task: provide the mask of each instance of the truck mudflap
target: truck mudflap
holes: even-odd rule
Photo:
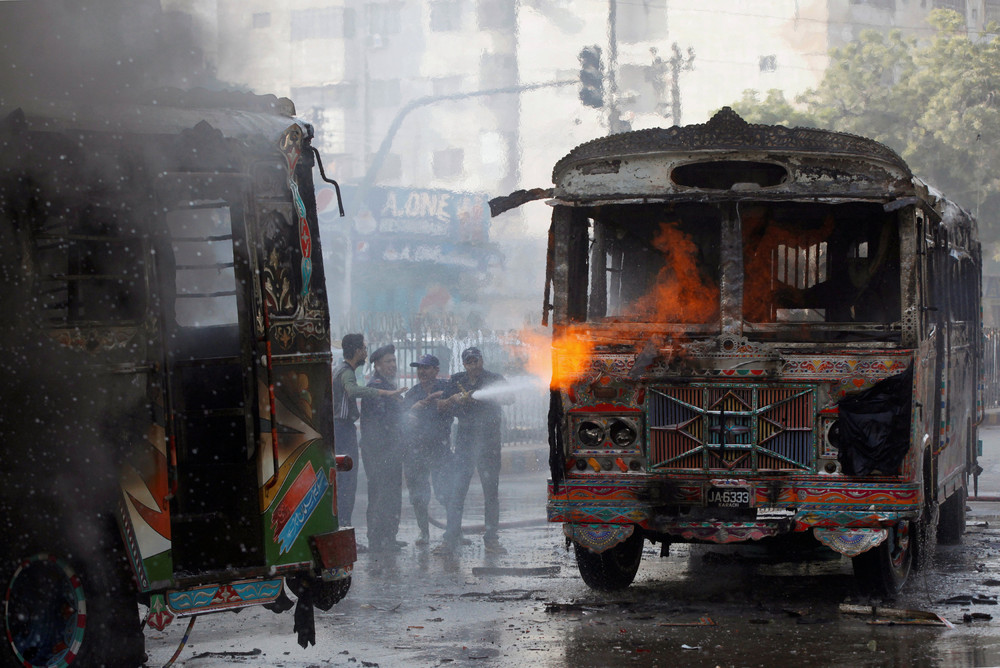
[[[357,546],[353,527],[347,527],[332,532],[311,535],[309,539],[313,552],[322,569],[324,580],[332,580],[345,578],[351,576],[353,565],[357,560]]]
[[[815,527],[813,531],[814,537],[822,544],[845,556],[854,557],[883,543],[888,538],[888,530],[876,528],[830,529]]]
[[[600,554],[622,543],[632,535],[635,529],[635,525],[629,524],[579,524],[565,523],[563,527],[564,534],[570,540],[596,554]]]

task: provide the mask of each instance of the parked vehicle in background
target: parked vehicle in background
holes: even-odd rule
[[[356,552],[353,529],[337,526],[332,418],[330,328],[313,193],[312,127],[296,118],[290,101],[267,96],[159,90],[147,105],[109,101],[107,107],[49,103],[10,110],[0,122],[0,254],[4,401],[0,407],[0,592],[4,593],[2,665],[141,665],[143,657],[138,600],[149,606],[148,624],[160,630],[173,619],[261,604],[280,612],[291,606],[284,583],[298,595],[295,627],[301,644],[312,640],[313,605],[327,609],[347,593]]]
[[[891,595],[900,589],[933,532],[944,542],[961,540],[969,478],[976,475],[982,350],[980,246],[972,217],[916,178],[893,150],[865,138],[822,130],[749,125],[727,107],[704,125],[638,131],[601,138],[579,146],[554,166],[552,191],[520,193],[520,200],[553,197],[546,310],[552,313],[554,373],[551,387],[549,521],[563,523],[584,580],[596,589],[621,589],[634,581],[645,540],[660,543],[664,555],[673,542],[786,544],[806,536],[852,559],[858,583],[867,594]]]

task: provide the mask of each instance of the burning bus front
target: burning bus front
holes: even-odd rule
[[[852,558],[892,539],[900,545],[892,549],[897,556],[909,538],[909,521],[920,518],[922,497],[909,457],[910,388],[898,386],[910,382],[911,355],[895,352],[863,357],[832,353],[819,358],[802,355],[775,363],[738,357],[694,360],[700,375],[669,379],[666,362],[657,362],[646,372],[630,375],[637,356],[595,352],[589,357],[590,367],[562,392],[564,456],[561,475],[550,483],[548,511],[550,521],[563,522],[566,536],[575,543],[584,579],[600,588],[629,583],[633,574],[615,572],[622,551],[633,553],[624,563],[636,565],[642,537],[662,542],[744,543],[809,531],[819,542]],[[876,427],[887,422],[901,431],[889,445],[896,451],[878,463],[844,473],[853,464],[838,448],[845,421],[859,419]],[[880,410],[876,415],[843,413],[838,404],[847,391],[845,385],[862,391]]]
[[[747,125],[731,112],[722,112],[704,126],[640,132],[581,145],[556,165],[549,268],[554,334],[550,444],[552,464],[548,519],[563,523],[586,583],[605,590],[629,585],[637,570],[644,541],[780,544],[782,537],[808,536],[852,559],[863,589],[889,594],[899,589],[938,505],[945,527],[965,526],[956,509],[974,462],[976,409],[978,248],[973,221],[925,191],[895,154],[874,142],[830,133]]]

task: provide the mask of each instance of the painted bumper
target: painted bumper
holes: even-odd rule
[[[572,479],[562,482],[556,495],[550,480],[547,513],[549,521],[573,524],[606,525],[632,524],[652,532],[674,535],[687,540],[704,540],[703,535],[717,536],[716,542],[734,542],[811,529],[879,529],[902,520],[919,518],[922,501],[917,483],[902,484],[891,481],[852,482],[820,476],[804,480],[762,479],[739,481],[739,486],[750,489],[752,509],[736,517],[731,513],[721,512],[715,517],[706,505],[708,489],[721,481],[705,479],[664,480],[649,476],[631,476],[626,480],[595,477],[587,479]]]

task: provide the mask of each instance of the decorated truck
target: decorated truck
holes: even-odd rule
[[[353,529],[338,526],[335,472],[352,464],[333,452],[330,327],[313,189],[312,127],[294,117],[292,102],[271,96],[163,90],[141,100],[93,105],[46,102],[6,110],[0,120],[0,265],[4,318],[0,328],[4,400],[0,405],[0,592],[3,596],[0,660],[4,666],[139,665],[144,661],[139,609],[147,611],[145,623],[159,630],[176,619],[261,604],[279,612],[297,604],[294,627],[301,645],[314,642],[313,607],[327,609],[347,594],[356,553]]]
[[[672,543],[762,543],[780,551],[804,540],[849,556],[862,592],[890,597],[934,541],[960,541],[970,480],[977,474],[977,426],[981,419],[981,253],[975,221],[969,214],[918,179],[890,148],[862,137],[815,129],[751,125],[726,107],[704,125],[644,130],[601,138],[578,146],[554,166],[553,188],[522,192],[492,202],[494,212],[547,196],[552,206],[545,307],[553,329],[548,519],[562,524],[584,580],[597,589],[628,587],[638,571],[645,542],[659,543],[664,556]]]

